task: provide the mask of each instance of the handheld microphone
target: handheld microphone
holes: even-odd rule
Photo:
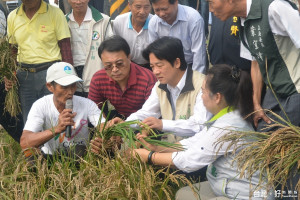
[[[72,99],[68,99],[66,102],[65,107],[65,109],[73,109],[73,103]],[[66,128],[66,132],[65,130],[66,134],[66,137],[69,138],[71,137],[72,132],[72,128],[69,124]]]

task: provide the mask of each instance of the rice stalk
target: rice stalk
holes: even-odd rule
[[[268,85],[278,103],[281,110],[287,120],[270,110],[264,110],[264,112],[273,115],[270,119],[273,123],[265,127],[262,131],[272,128],[278,130],[267,132],[243,131],[231,131],[229,134],[225,135],[218,140],[217,144],[223,145],[226,141],[230,143],[227,150],[232,149],[235,156],[234,162],[236,162],[240,171],[240,177],[247,175],[251,181],[251,179],[254,173],[258,171],[260,176],[260,179],[258,187],[264,187],[264,181],[267,180],[267,185],[274,188],[280,185],[282,191],[286,185],[289,178],[294,175],[292,173],[295,167],[296,169],[296,173],[300,173],[300,127],[296,126],[292,124],[272,87],[269,76],[267,58],[265,58],[265,62]],[[296,187],[298,195],[300,193],[300,180],[298,180]],[[250,113],[249,116],[255,113]]]
[[[280,185],[282,186],[282,190],[286,186],[288,178],[293,175],[292,173],[292,169],[296,168],[299,174],[300,164],[299,160],[300,156],[300,127],[295,126],[284,120],[274,113],[270,111],[269,112],[288,124],[287,126],[272,119],[272,121],[277,123],[269,125],[265,128],[278,127],[278,129],[274,131],[268,132],[242,131],[232,131],[228,134],[220,138],[217,144],[221,144],[219,148],[226,142],[230,143],[227,150],[232,149],[235,157],[234,162],[236,162],[240,172],[240,177],[245,176],[251,178],[255,172],[260,172],[260,179],[258,187],[264,187],[266,180],[268,186],[275,188]],[[297,186],[298,194],[300,191],[300,180],[299,179]]]
[[[101,114],[99,118],[99,123],[95,129],[94,128],[95,135],[102,138],[104,142],[103,148],[110,149],[112,144],[113,145],[110,141],[110,138],[114,136],[120,136],[129,147],[133,148],[137,148],[139,143],[145,147],[145,148],[149,150],[140,140],[137,140],[135,136],[137,132],[142,133],[143,129],[144,130],[148,132],[149,136],[144,138],[146,142],[153,145],[176,149],[176,150],[181,151],[185,149],[180,144],[176,144],[163,141],[159,140],[153,139],[164,135],[170,134],[171,133],[157,134],[147,125],[138,120],[128,121],[127,121],[109,126],[108,127],[109,121],[107,120],[106,119],[104,123],[100,123],[103,117],[103,113],[104,107],[106,102],[104,102],[101,110]],[[131,127],[133,125],[138,125],[139,128],[135,128]],[[109,115],[105,118],[109,118],[110,110],[108,114]]]
[[[110,158],[104,153],[98,156],[96,156],[89,151],[85,157],[79,159],[69,158],[58,158],[54,157],[54,161],[51,163],[46,162],[42,157],[37,155],[33,163],[28,163],[20,148],[13,148],[13,142],[7,141],[3,141],[3,134],[0,134],[0,199],[92,199],[138,199],[145,200],[168,199],[175,199],[175,193],[179,187],[187,184],[192,185],[184,176],[169,172],[166,168],[160,168],[154,167],[132,158],[126,158],[118,152],[115,153],[115,158]]]
[[[4,110],[10,113],[11,116],[16,117],[21,111],[20,103],[18,93],[18,83],[16,75],[17,70],[21,67],[17,64],[17,56],[16,54],[12,52],[12,48],[8,41],[8,38],[0,38],[0,81],[4,82],[3,81],[5,77],[14,83],[13,87],[7,92],[5,99],[4,106]]]

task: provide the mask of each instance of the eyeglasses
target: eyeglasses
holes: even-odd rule
[[[115,66],[118,70],[124,67],[126,65],[122,62],[116,62],[118,63],[113,63],[105,65],[104,64],[104,69],[107,71],[111,71]]]

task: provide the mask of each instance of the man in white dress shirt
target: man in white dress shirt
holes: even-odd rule
[[[176,142],[185,137],[192,136],[203,128],[203,123],[207,121],[211,116],[211,114],[207,112],[203,104],[201,96],[202,93],[201,86],[205,76],[199,72],[195,71],[188,67],[184,57],[183,47],[181,41],[177,38],[165,36],[150,44],[143,53],[145,59],[150,59],[150,66],[152,69],[154,74],[158,79],[158,81],[152,90],[151,94],[148,99],[144,104],[142,108],[128,117],[127,121],[137,119],[150,126],[150,128],[156,129],[165,132],[172,132],[165,139],[170,142]]]
[[[206,70],[206,45],[204,25],[204,21],[199,12],[194,9],[190,7],[178,4],[178,0],[149,0],[152,4],[153,9],[156,15],[152,17],[149,23],[149,39],[151,43],[155,40],[164,36],[170,36],[175,37],[180,39],[184,47],[184,51],[185,59],[189,67],[192,67],[193,70],[198,71],[205,74]]]

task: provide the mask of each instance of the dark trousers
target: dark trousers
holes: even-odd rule
[[[278,102],[270,89],[267,89],[264,98],[262,105],[263,109],[268,109],[277,114],[284,119],[287,120],[289,119],[292,124],[296,126],[300,126],[300,93],[294,94],[285,98],[282,98],[278,96]],[[261,129],[265,128],[266,124],[263,120],[261,120],[258,125],[257,131],[271,131],[277,129],[277,127],[273,127],[272,129],[264,130]],[[269,117],[276,120],[282,123],[284,122],[282,122],[273,115],[269,113],[268,116]],[[280,105],[281,105],[284,111],[281,110]]]
[[[21,65],[22,69],[19,69],[16,74],[18,79],[19,85],[19,94],[21,105],[23,119],[24,123],[26,123],[28,114],[30,110],[33,103],[40,98],[51,93],[47,88],[46,85],[46,80],[47,68],[57,61],[53,61],[53,62],[42,63],[38,64],[29,64],[21,63]],[[42,66],[43,68],[42,70],[38,70],[35,72],[31,72],[30,73],[29,68],[40,69]]]
[[[84,92],[83,85],[83,83],[82,82],[78,82],[77,85],[77,92],[76,90],[75,95],[87,98],[88,96],[88,92]],[[83,72],[84,66],[85,65],[82,65],[74,67],[75,70],[79,78],[80,77],[82,79]]]
[[[23,123],[23,119],[21,115],[18,115],[17,118],[11,117],[9,113],[5,112],[4,111],[4,104],[6,93],[7,92],[3,89],[5,88],[3,83],[0,83],[0,123],[2,126],[7,132],[15,141],[19,143],[20,142],[20,138],[22,134],[24,124]]]
[[[272,111],[280,116],[284,119],[288,121],[288,118],[292,124],[299,127],[300,125],[300,93],[294,94],[285,98],[278,97],[278,102],[270,89],[267,89],[264,98],[262,106],[265,109],[273,110]],[[284,187],[284,191],[288,192],[290,190],[294,192],[296,189],[295,190],[296,185],[300,178],[300,174],[297,171],[296,167],[291,171],[293,172],[289,178],[287,184],[285,189]],[[267,129],[262,129],[265,128],[266,124],[263,120],[261,120],[258,125],[257,131],[263,131],[261,132],[272,131],[273,131],[279,128],[278,127],[274,127]],[[267,114],[268,116],[269,117],[286,125],[286,124],[282,122],[273,115],[271,114]],[[281,105],[286,114],[286,116],[279,106]],[[275,189],[277,190],[281,190],[281,186]],[[290,199],[288,198],[283,198],[286,199]]]

